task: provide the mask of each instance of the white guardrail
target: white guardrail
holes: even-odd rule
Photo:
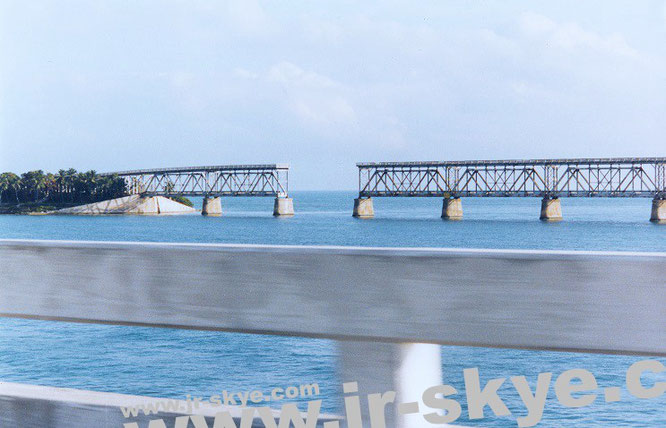
[[[166,327],[335,339],[339,343],[340,381],[358,381],[359,393],[397,391],[397,403],[416,399],[428,387],[442,383],[440,344],[603,353],[666,356],[666,253],[654,253],[320,247],[149,243],[37,241],[0,240],[0,316],[77,322]],[[0,426],[43,427],[98,427],[121,428],[124,421],[117,403],[137,402],[135,397],[90,392],[0,383]],[[406,427],[422,426],[412,415],[402,415],[394,408],[387,416],[387,426]]]

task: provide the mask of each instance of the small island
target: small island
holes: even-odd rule
[[[0,173],[0,214],[73,214],[84,215],[107,214],[172,214],[194,212],[193,203],[183,196],[169,196],[171,197],[131,195],[123,178],[114,175],[108,176],[97,174],[94,170],[79,172],[71,168],[66,170],[62,169],[55,174],[37,170],[27,172],[20,175],[10,172]]]

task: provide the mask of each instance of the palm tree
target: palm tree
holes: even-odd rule
[[[57,187],[58,198],[60,202],[63,202],[66,187],[67,175],[67,171],[61,168],[55,178],[55,180]]]
[[[21,202],[36,202],[47,200],[54,202],[76,202],[87,203],[94,202],[104,199],[111,199],[127,195],[127,188],[125,180],[117,175],[109,176],[100,176],[93,170],[79,173],[74,169],[60,169],[57,174],[45,173],[41,170],[29,171],[19,176],[8,172],[0,174],[0,202],[8,202],[14,198],[17,204]]]
[[[57,189],[56,176],[50,172],[45,175],[44,180],[44,186],[46,194],[45,198],[52,202],[55,193],[57,193]]]
[[[7,199],[7,194],[9,191],[10,187],[9,176],[11,173],[6,172],[1,174],[0,175],[0,203],[5,202],[8,198]]]
[[[10,186],[12,189],[14,193],[14,198],[16,201],[18,205],[19,202],[19,192],[21,185],[21,180],[19,176],[15,174],[11,174],[10,179]]]
[[[23,188],[25,201],[38,201],[40,196],[40,191],[46,187],[46,177],[42,170],[37,170],[33,171],[30,171],[21,175],[21,184]]]
[[[84,174],[84,178],[86,191],[89,199],[87,202],[91,202],[94,201],[96,193],[98,190],[99,178],[94,170],[90,170]]]
[[[65,186],[65,191],[68,193],[70,202],[74,202],[74,183],[77,173],[76,169],[72,168],[71,168],[66,171]]]

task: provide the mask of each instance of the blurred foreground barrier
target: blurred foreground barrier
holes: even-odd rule
[[[442,249],[400,249],[143,243],[27,241],[0,241],[0,315],[10,317],[182,328],[326,338],[339,340],[341,382],[359,381],[359,393],[398,391],[396,402],[418,401],[425,388],[442,383],[440,344],[666,356],[666,254]],[[391,411],[388,426],[407,427],[429,426],[420,415],[401,415]]]

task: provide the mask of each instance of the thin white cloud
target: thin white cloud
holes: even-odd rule
[[[266,76],[268,80],[288,85],[293,85],[306,87],[327,88],[332,88],[340,85],[332,79],[328,77],[318,73],[310,71],[306,71],[292,63],[287,61],[283,61],[272,66],[268,71]]]
[[[331,130],[330,126],[353,125],[356,119],[356,113],[351,101],[347,96],[348,90],[344,85],[326,76],[316,72],[304,69],[288,61],[282,61],[271,66],[266,72],[257,73],[242,69],[236,69],[235,75],[243,79],[260,80],[273,87],[274,92],[281,103],[286,105],[288,109],[298,117],[303,124],[315,128],[320,126],[322,131],[327,132]]]
[[[337,23],[329,21],[319,18],[307,15],[304,15],[300,18],[303,31],[307,38],[316,43],[322,43],[320,42],[336,44],[341,41],[344,37],[346,33],[345,29]]]
[[[613,34],[604,36],[596,32],[584,29],[575,23],[559,23],[545,16],[535,13],[527,12],[522,14],[520,22],[525,33],[532,36],[545,38],[550,45],[556,47],[572,51],[580,49],[590,49],[596,51],[614,55],[636,58],[640,57],[640,54],[628,44],[624,37],[620,34]]]
[[[230,0],[226,2],[226,15],[228,23],[238,32],[245,35],[252,36],[262,36],[273,35],[278,29],[278,24],[265,10],[256,0]]]
[[[256,73],[243,68],[238,67],[233,70],[233,75],[238,78],[251,80],[255,80],[259,78],[260,77],[259,73]]]
[[[336,170],[326,163],[312,167],[311,158],[326,157],[352,166],[358,160],[587,155],[598,156],[652,154],[662,151],[666,110],[663,92],[666,58],[656,38],[664,32],[662,1],[633,5],[639,11],[628,20],[623,5],[601,0],[575,10],[538,2],[405,2],[388,8],[379,3],[338,3],[332,8],[313,1],[294,6],[283,2],[179,0],[136,5],[131,14],[120,2],[107,2],[103,8],[85,3],[64,4],[36,12],[30,3],[0,2],[0,12],[11,18],[1,30],[12,61],[5,67],[0,87],[6,112],[4,141],[14,169],[26,169],[23,153],[52,140],[63,147],[62,153],[78,153],[82,167],[97,160],[85,154],[93,134],[108,151],[99,157],[137,158],[136,153],[151,155],[150,141],[159,141],[167,152],[187,159],[195,153],[181,145],[183,140],[199,139],[196,156],[255,157],[256,153],[287,160],[300,169],[296,178],[327,188],[321,177]],[[43,158],[57,169],[69,158]],[[71,129],[79,130],[83,137],[67,134]],[[46,126],[30,126],[37,120]]]
[[[522,50],[519,44],[516,40],[503,36],[492,30],[486,28],[479,31],[478,34],[479,40],[481,44],[487,46],[492,49],[497,53],[504,55],[516,57],[522,53]]]
[[[328,126],[333,125],[343,125],[352,124],[355,119],[355,112],[348,100],[341,96],[331,94],[323,96],[320,95],[316,96],[308,95],[295,97],[291,104],[291,108],[306,122],[312,125]]]

